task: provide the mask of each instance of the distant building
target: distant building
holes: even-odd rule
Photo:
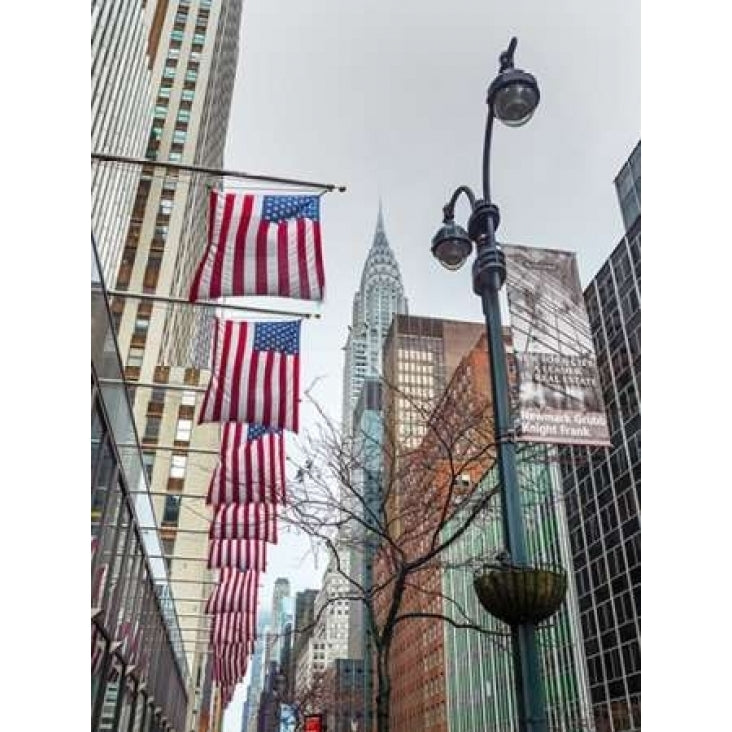
[[[394,315],[407,313],[408,309],[399,267],[386,235],[382,207],[380,203],[373,240],[362,271],[360,286],[353,299],[352,320],[345,346],[343,384],[342,418],[343,434],[346,439],[352,437],[356,443],[362,444],[361,434],[354,433],[354,413],[366,393],[373,394],[373,383],[379,383],[383,370],[383,343]],[[344,600],[339,612],[344,612],[343,625],[346,636],[345,650],[337,657],[351,660],[363,658],[365,629],[361,602]],[[349,574],[357,582],[363,584],[364,556],[354,548],[349,548],[343,552],[348,555]],[[363,532],[363,526],[350,519],[341,531],[342,536],[351,547],[356,547]],[[357,514],[363,514],[363,502],[344,489],[342,499],[345,510]],[[367,490],[363,472],[357,468],[351,478],[353,488]],[[315,638],[315,645],[319,645],[324,641]],[[315,647],[314,651],[317,655],[322,649]],[[337,656],[328,654],[329,660]]]
[[[314,609],[317,620],[313,634],[314,648],[314,670],[323,671],[336,659],[348,657],[348,620],[349,600],[339,598],[349,595],[349,583],[337,569],[335,559],[331,557],[323,579],[323,586],[316,597]],[[350,551],[343,551],[339,557],[341,570],[348,577],[350,570]]]
[[[354,412],[353,437],[353,449],[356,466],[353,472],[354,487],[365,497],[360,507],[364,523],[368,525],[374,523],[373,516],[378,516],[381,502],[381,485],[383,466],[382,438],[383,434],[382,385],[380,380],[369,378],[364,381],[359,399]],[[363,729],[370,730],[373,723],[373,700],[374,696],[373,677],[373,656],[374,650],[371,626],[365,619],[363,602],[351,601],[349,615],[349,657],[353,659],[363,658]],[[353,571],[367,593],[374,585],[374,562],[379,538],[362,528],[360,532],[362,552],[352,552],[354,567]]]
[[[318,590],[308,589],[296,594],[295,599],[294,622],[290,676],[292,680],[292,692],[295,699],[302,698],[304,693],[310,682],[312,666],[312,647],[310,643],[314,631],[315,605]]]
[[[615,180],[627,232],[585,291],[585,296],[611,434],[612,448],[564,448],[561,461],[563,485],[567,498],[567,509],[574,570],[578,593],[592,701],[597,732],[636,732],[641,729],[640,630],[641,535],[640,530],[641,454],[640,444],[641,312],[640,142]]]
[[[438,404],[447,384],[463,358],[484,332],[484,324],[402,315],[395,315],[384,345],[383,429],[384,455],[382,489],[389,492],[386,508],[394,527],[394,534],[397,538],[402,530],[400,503],[405,486],[399,485],[401,455],[417,450],[427,433],[427,418]],[[391,722],[395,729],[447,732],[442,620],[420,619],[403,623],[396,628],[390,659],[391,683]],[[437,590],[439,596],[440,570],[430,569],[420,574],[419,583],[426,591]],[[405,610],[424,607],[424,594],[407,591],[404,598]],[[374,567],[374,582],[378,585],[386,580],[384,564],[376,560]],[[383,619],[388,599],[383,595],[376,602],[377,615]],[[441,613],[441,601],[438,595],[429,602],[431,608]]]
[[[264,659],[266,632],[270,619],[270,611],[263,607],[259,613],[257,624],[257,636],[254,653],[251,660],[249,682],[242,720],[242,732],[257,732],[257,721],[260,696],[264,685]]]
[[[361,732],[365,729],[362,722],[363,709],[362,700],[363,678],[363,662],[359,659],[336,659],[326,672],[325,685],[327,692],[325,708],[328,732],[351,732],[355,729]]]
[[[352,321],[344,348],[345,354],[342,411],[343,433],[350,436],[353,422],[353,411],[360,394],[363,382],[368,377],[379,377],[382,372],[382,346],[394,314],[398,313],[405,314],[408,308],[398,264],[389,243],[385,232],[382,209],[380,204],[373,241],[364,265],[359,289],[354,296],[352,311]]]

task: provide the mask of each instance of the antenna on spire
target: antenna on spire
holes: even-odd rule
[[[379,206],[377,220],[376,228],[377,232],[385,233],[384,227],[383,214],[383,208],[381,195],[379,195]]]

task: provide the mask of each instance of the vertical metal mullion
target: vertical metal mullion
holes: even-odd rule
[[[100,681],[95,698],[92,705],[91,731],[96,732],[99,724],[107,684],[110,661],[112,654],[110,651],[111,642],[107,634],[101,628],[97,627],[97,632],[103,637],[105,644],[104,657],[100,674]]]
[[[120,504],[120,513],[128,512],[125,517],[128,523],[125,529],[124,548],[121,553],[115,552],[120,558],[117,576],[106,618],[110,624],[115,622],[115,627],[110,627],[109,630],[113,638],[116,637],[117,625],[114,618],[118,616],[121,603],[121,596],[124,588],[123,577],[123,570],[127,563],[130,539],[130,535],[133,528],[132,523],[134,518],[125,499],[124,494],[122,494],[122,500]],[[119,533],[122,529],[122,520],[118,521],[118,539]]]
[[[104,582],[101,595],[98,599],[100,608],[105,608],[108,600],[109,584],[111,577],[111,570],[116,557],[120,531],[119,514],[122,504],[121,490],[118,496],[119,500],[116,504],[116,508],[112,507],[111,498],[118,490],[119,466],[115,464],[107,494],[101,524],[99,543],[96,560],[93,569],[94,574],[98,571],[105,552],[105,542],[104,538],[108,531],[111,531],[112,540],[109,553],[108,574]],[[110,518],[110,512],[113,514]]]
[[[121,670],[118,685],[118,692],[112,726],[113,732],[119,732],[118,727],[123,703],[127,688],[125,673],[127,667],[120,655],[117,655],[117,659],[121,665]]]

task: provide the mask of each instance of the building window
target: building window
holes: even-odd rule
[[[192,420],[188,419],[179,419],[177,425],[175,440],[178,441],[189,441],[190,439],[192,428]]]
[[[140,347],[131,347],[129,351],[127,362],[127,367],[134,367],[139,368],[141,367],[144,353],[144,349]]]
[[[164,524],[172,524],[177,525],[180,511],[180,507],[181,495],[168,494],[166,497],[162,522]]]
[[[182,153],[180,152],[170,152],[168,158],[170,162],[178,162],[182,160]]]
[[[149,324],[149,316],[137,316],[135,323],[134,332],[134,336],[145,336],[148,330]]]
[[[168,233],[168,226],[156,226],[154,231],[153,242],[163,243],[166,241]]]
[[[187,133],[181,130],[174,130],[173,137],[174,142],[179,143],[183,143],[186,141]]]
[[[170,478],[177,478],[181,479],[185,477],[185,473],[187,460],[187,455],[173,455],[172,458],[170,473]]]
[[[151,397],[150,401],[153,402],[163,404],[165,399],[165,389],[160,387],[154,387],[152,390]]]
[[[170,216],[173,206],[173,201],[170,199],[166,199],[164,198],[160,200],[159,213],[165,216]]]
[[[196,392],[192,391],[184,391],[181,402],[182,406],[195,406],[196,400]]]
[[[147,293],[155,291],[159,275],[162,258],[162,252],[151,251],[149,255],[144,277],[143,286],[143,292]]]
[[[152,475],[154,466],[155,456],[155,452],[144,451],[142,455],[143,464],[148,484],[152,483]]]
[[[171,556],[174,551],[175,539],[169,538],[162,538],[161,541],[164,555]]]
[[[184,89],[181,93],[181,100],[184,101],[192,101],[194,97],[194,91],[190,89]]]
[[[195,70],[188,70],[185,74],[185,80],[187,81],[191,81],[195,82],[197,78],[198,72]]]
[[[163,119],[166,117],[168,109],[167,106],[161,105],[156,105],[154,111],[154,117],[159,119]],[[161,134],[163,129],[159,128],[153,128],[155,139],[160,139]]]
[[[161,419],[159,416],[148,416],[146,422],[145,430],[143,438],[145,440],[157,440],[160,431]]]

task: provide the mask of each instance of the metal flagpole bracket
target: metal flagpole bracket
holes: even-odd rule
[[[156,167],[192,173],[201,173],[220,178],[237,178],[268,183],[277,183],[298,186],[305,188],[315,188],[330,192],[346,192],[346,186],[309,181],[258,174],[252,174],[242,171],[221,169],[204,166],[153,160],[145,158],[136,158],[100,152],[91,152],[91,160],[98,162],[122,163],[150,167]]]
[[[236,311],[240,312],[296,318],[317,319],[321,317],[320,313],[297,312],[245,305],[238,305],[207,301],[191,301],[184,298],[113,289],[107,289],[107,296],[112,297],[128,298],[157,303]]]

